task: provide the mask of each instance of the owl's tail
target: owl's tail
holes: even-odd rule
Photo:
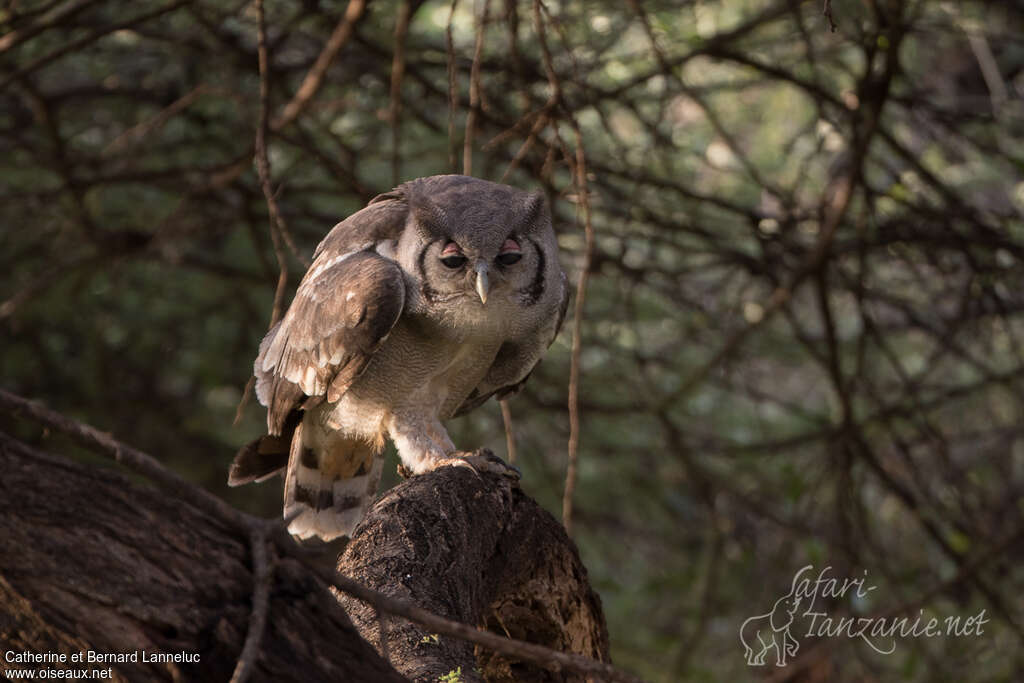
[[[291,519],[288,532],[301,539],[318,537],[324,541],[330,541],[342,536],[349,536],[364,515],[375,494],[380,479],[383,463],[383,443],[371,443],[359,438],[345,438],[334,432],[323,432],[316,424],[304,423],[298,425],[292,438],[285,478],[284,501],[284,516]]]

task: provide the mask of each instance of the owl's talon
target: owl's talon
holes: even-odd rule
[[[439,463],[440,466],[448,465],[449,466],[468,468],[478,479],[482,480],[480,473],[475,466],[466,460],[460,457],[455,457],[453,458],[449,458],[444,460]]]
[[[438,462],[438,466],[449,465],[453,466],[470,467],[478,477],[482,473],[493,473],[517,481],[521,478],[521,472],[518,467],[507,463],[488,449],[484,448],[469,452],[463,451],[452,453],[450,457]]]
[[[399,477],[403,479],[409,479],[414,475],[413,471],[404,464],[400,462],[397,466],[396,471]]]

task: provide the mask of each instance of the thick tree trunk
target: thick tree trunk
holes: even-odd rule
[[[252,549],[243,532],[165,493],[137,483],[110,469],[87,466],[42,454],[0,433],[0,606],[0,669],[112,669],[112,681],[229,680],[245,641],[253,596]],[[383,495],[357,530],[339,562],[340,571],[388,595],[404,597],[439,615],[567,652],[608,660],[607,636],[599,601],[589,586],[574,546],[554,519],[504,478],[449,467],[405,482]],[[482,651],[463,641],[429,633],[406,620],[384,615],[344,594],[338,599],[299,561],[281,556],[274,565],[266,626],[250,681],[434,681],[452,671],[461,671],[461,680],[583,680],[566,672],[555,674]],[[65,663],[10,661],[23,653],[66,656]],[[136,661],[88,662],[89,655],[126,656]],[[156,661],[177,653],[179,662]]]
[[[433,612],[467,624],[475,624],[503,635],[608,662],[608,636],[598,596],[591,589],[577,551],[561,525],[506,478],[491,474],[478,476],[466,468],[447,466],[428,475],[413,478],[386,493],[370,510],[340,559],[338,571],[391,596],[406,598]],[[363,636],[377,647],[400,672],[416,681],[433,681],[453,671],[460,671],[462,681],[583,681],[566,671],[556,674],[479,650],[464,641],[435,635],[414,623],[377,618],[373,609],[343,594],[339,598]]]
[[[253,593],[252,561],[247,537],[157,490],[135,484],[119,473],[38,454],[6,437],[0,439],[0,606],[0,669],[111,669],[114,681],[228,681],[245,640]],[[251,680],[280,681],[404,681],[360,636],[331,593],[295,560],[281,559],[274,570],[266,628]],[[139,661],[118,663],[23,664],[7,660],[22,652],[38,654],[64,653],[69,660],[77,654],[130,655]],[[186,662],[142,662],[159,658],[159,653],[179,654]]]

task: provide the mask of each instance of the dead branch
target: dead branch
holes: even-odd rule
[[[387,649],[393,666],[411,679],[432,681],[449,672],[461,669],[464,680],[509,681],[539,680],[584,681],[590,675],[605,680],[624,680],[623,675],[608,666],[608,636],[598,596],[591,590],[577,552],[561,525],[509,480],[493,475],[478,477],[463,468],[443,468],[427,476],[415,477],[388,492],[373,506],[338,562],[339,573],[370,587],[460,623],[487,629],[477,634],[503,641],[494,631],[522,641],[500,655],[440,633],[428,622],[394,622],[383,632],[372,607],[344,594],[339,598],[365,638],[383,652]]]
[[[593,636],[582,641],[574,637],[565,639],[567,652],[560,652],[545,646],[506,638],[470,625],[477,623],[476,618],[468,618],[468,623],[441,616],[402,595],[399,589],[408,581],[402,573],[389,571],[394,557],[386,553],[378,554],[375,565],[363,555],[359,565],[366,574],[376,576],[379,590],[312,562],[308,553],[294,543],[286,534],[282,523],[252,517],[233,508],[206,492],[186,482],[177,475],[167,470],[151,457],[117,441],[109,435],[11,393],[0,390],[0,413],[26,418],[67,435],[82,445],[115,459],[167,489],[168,494],[131,487],[128,496],[132,503],[130,510],[120,509],[92,522],[103,528],[109,527],[113,535],[129,533],[121,527],[133,529],[137,526],[144,537],[159,539],[167,538],[156,528],[145,529],[146,525],[163,525],[162,515],[153,512],[145,502],[157,498],[190,510],[191,514],[168,511],[169,524],[185,523],[185,528],[195,530],[197,519],[204,519],[221,533],[231,535],[233,546],[244,546],[263,535],[271,542],[280,559],[274,572],[261,568],[259,559],[254,557],[253,566],[259,572],[266,572],[271,597],[267,613],[273,617],[265,621],[274,625],[261,639],[263,650],[275,646],[275,630],[279,624],[273,597],[282,588],[277,585],[278,577],[288,576],[287,567],[294,566],[322,583],[368,604],[370,612],[379,611],[402,617],[421,625],[426,631],[473,643],[484,651],[492,651],[504,656],[509,661],[524,661],[554,672],[563,671],[584,675],[597,676],[610,681],[638,681],[635,677],[613,668],[603,660],[607,660],[607,639],[598,601],[585,581],[585,571],[579,563],[577,553],[566,538],[559,550],[578,564],[572,571],[577,578],[579,595],[589,596],[588,612]],[[378,515],[399,527],[416,525],[424,518],[450,516],[473,505],[474,519],[484,519],[479,508],[486,492],[492,497],[506,495],[502,486],[493,486],[497,479],[485,480],[486,486],[474,477],[469,484],[485,487],[475,492],[471,489],[463,494],[465,501],[452,500],[443,508],[436,507],[437,500],[417,491],[458,490],[449,479],[453,475],[448,467],[439,471],[410,481],[394,489],[371,510],[371,516]],[[35,536],[39,534],[38,524],[32,520],[65,520],[76,505],[88,508],[97,495],[96,490],[85,487],[79,495],[70,483],[60,495],[34,492],[33,487],[22,482],[14,487],[3,502],[11,501],[11,515],[4,517],[5,522],[11,525],[12,532],[3,537]],[[52,482],[53,486],[64,487],[60,473],[42,473],[33,470],[47,467],[47,463],[58,462],[61,467],[88,472],[87,468],[43,455],[9,437],[3,436],[4,454],[20,457],[32,456],[34,464],[21,466],[34,471],[25,477],[27,481]],[[476,583],[461,587],[469,595],[494,595],[496,600],[507,594],[514,583],[506,579],[510,570],[506,567],[503,574],[475,577]],[[488,537],[510,547],[535,548],[538,540],[528,535],[524,538],[507,537],[515,525],[490,530]],[[521,499],[516,505],[532,509],[532,518],[549,521],[532,521],[539,527],[554,525],[555,531],[549,529],[546,533],[557,534],[558,524],[519,491]],[[253,617],[248,628],[239,628],[237,647],[228,649],[232,657],[232,663],[227,672],[235,668],[235,659],[243,646],[244,633],[251,631],[258,638],[259,615]],[[368,520],[358,528],[350,548],[373,547],[363,536],[385,526],[372,524]],[[258,612],[261,601],[259,582],[241,581],[246,593],[246,603],[253,602]],[[441,585],[445,582],[454,565],[445,562],[432,577],[429,572],[416,572],[420,576]],[[64,509],[40,512],[40,507],[33,502],[40,495],[45,499],[60,498]],[[391,500],[404,501],[403,518],[394,518],[385,511]],[[520,563],[507,565],[519,568],[517,576],[524,580],[538,571],[538,565],[526,568]],[[112,585],[110,595],[131,595],[131,587]],[[92,580],[102,583],[110,569],[106,567],[89,575]],[[119,571],[131,576],[133,556],[125,559]],[[109,634],[98,638],[95,642],[111,651],[118,644],[104,640]],[[185,564],[176,575],[186,583],[190,574]],[[494,510],[494,520],[504,520],[509,511]],[[179,648],[191,642],[188,638],[178,638],[173,646]],[[125,480],[119,478],[109,488],[129,486]],[[521,534],[533,534],[532,527],[523,525]],[[507,661],[481,654],[485,661]],[[67,603],[67,608],[73,610],[79,607],[76,603]],[[0,562],[0,577],[5,576],[4,565]],[[93,641],[86,637],[81,642],[91,646]],[[487,614],[479,611],[477,617],[486,620]],[[459,613],[451,615],[460,618],[472,613]],[[163,647],[162,642],[153,641],[153,647]],[[146,605],[147,598],[140,598],[139,604]],[[189,584],[186,588],[190,591],[199,589]],[[347,608],[351,609],[351,600],[346,599]],[[102,599],[99,604],[108,605],[108,600]],[[536,558],[535,553],[521,559]],[[354,678],[353,680],[390,680]],[[164,566],[161,558],[155,566]],[[356,552],[346,550],[347,557]],[[414,503],[418,498],[423,499],[421,504]],[[410,489],[415,493],[410,496],[406,491]],[[592,659],[580,652],[599,658]],[[264,666],[262,659],[256,668]],[[567,629],[574,622],[566,622]],[[576,633],[572,628],[566,634]],[[528,631],[523,636],[534,635]],[[83,567],[82,571],[93,571]],[[386,581],[380,577],[391,577]],[[65,556],[59,552],[55,556]]]
[[[31,665],[55,669],[112,668],[110,681],[229,680],[248,632],[254,581],[248,538],[224,519],[175,494],[138,485],[117,472],[54,458],[0,433],[0,464],[5,474],[0,481],[0,601],[4,606],[0,635],[5,650],[39,653],[134,655],[135,662]],[[250,681],[352,680],[397,682],[404,680],[360,638],[344,611],[326,588],[295,557],[282,557],[266,586],[268,621],[251,658],[242,658]],[[169,663],[145,661],[160,653],[181,654],[184,661]],[[29,668],[0,659],[0,670]]]

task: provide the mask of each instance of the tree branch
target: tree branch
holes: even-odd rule
[[[514,660],[528,662],[550,671],[566,671],[611,681],[636,682],[637,678],[590,657],[558,651],[537,644],[510,639],[437,614],[395,594],[407,580],[403,574],[387,571],[393,556],[379,553],[375,571],[385,573],[389,581],[378,581],[378,590],[312,562],[308,552],[299,546],[285,533],[283,522],[255,518],[231,507],[219,499],[185,481],[148,455],[119,442],[109,435],[14,394],[0,390],[0,413],[27,418],[65,434],[85,447],[111,457],[167,489],[166,495],[150,491],[142,492],[119,477],[109,488],[130,488],[131,504],[95,522],[100,528],[115,524],[114,535],[123,532],[118,523],[134,529],[136,525],[163,525],[165,521],[159,513],[155,522],[149,501],[159,499],[171,508],[166,512],[173,524],[183,523],[186,529],[194,529],[201,519],[232,538],[230,545],[243,545],[254,531],[264,532],[281,559],[276,575],[293,576],[295,572],[310,574],[326,584],[369,604],[371,608],[408,619],[426,628],[429,632],[464,640]],[[39,536],[36,519],[63,520],[74,514],[62,508],[45,511],[36,501],[37,496],[45,502],[56,497],[63,506],[88,508],[91,501],[104,496],[96,487],[87,487],[79,494],[75,494],[71,485],[64,486],[64,475],[33,472],[24,482],[16,483],[9,477],[1,483],[11,486],[11,493],[3,497],[3,503],[10,503],[11,514],[3,517],[4,522],[28,537]],[[457,505],[480,506],[481,493],[492,495],[512,495],[488,478],[481,483],[469,473],[473,484],[482,488],[479,492],[465,494],[446,507],[433,510],[413,506],[400,517],[384,512],[391,501],[410,501],[408,490],[428,486],[436,490],[456,491],[450,478],[457,475],[452,468],[443,468],[437,472],[419,477],[394,489],[371,510],[371,515],[382,515],[398,525],[414,523],[422,515],[452,515],[459,509]],[[494,537],[507,547],[537,548],[537,541],[527,542],[508,534],[512,526],[496,529],[502,533]],[[2,450],[7,454],[23,455],[32,450],[5,436]],[[606,636],[594,636],[591,641],[602,645],[589,645],[589,651],[607,660]],[[603,618],[595,595],[592,620],[599,634],[604,634]],[[350,548],[365,547],[364,530],[375,528],[367,522],[360,526]],[[280,626],[273,596],[269,604],[271,632]],[[453,566],[445,563],[443,571],[433,573],[433,580],[441,584]],[[42,490],[25,481],[61,487],[61,493]],[[62,461],[56,461],[64,469],[92,471],[87,468]],[[145,530],[137,532],[148,538],[164,538],[158,530]],[[584,577],[579,590],[591,591],[585,580],[585,571],[580,564],[576,575]],[[45,461],[55,462],[46,456],[34,454],[37,468]],[[264,636],[264,649],[273,646],[274,634]],[[575,549],[567,542],[564,552],[578,560]],[[116,644],[107,642],[108,634],[96,640],[113,649]],[[252,596],[252,582],[244,581],[245,593]],[[130,560],[118,570],[131,575]],[[286,590],[275,584],[272,595]],[[189,569],[182,568],[178,575],[189,576]],[[94,477],[116,476],[108,473],[95,473]],[[237,648],[230,652],[237,653],[242,647],[239,635]],[[494,519],[505,519],[505,514],[497,512]],[[120,592],[111,584],[112,595],[117,596]],[[481,587],[467,586],[466,591],[475,591]],[[25,511],[31,511],[32,518],[24,519]],[[346,549],[346,558],[357,551]],[[526,575],[533,575],[534,568],[525,570]],[[237,571],[233,562],[231,571],[233,576]],[[75,609],[78,605],[68,604],[67,609]],[[181,605],[187,604],[187,598],[181,598]],[[0,561],[0,576],[5,566]],[[345,600],[346,607],[350,609],[351,601]],[[516,495],[529,500],[520,491]],[[206,557],[201,547],[199,557]],[[539,511],[531,499],[528,503]],[[341,568],[350,566],[343,560]],[[0,534],[5,539],[13,535]]]

